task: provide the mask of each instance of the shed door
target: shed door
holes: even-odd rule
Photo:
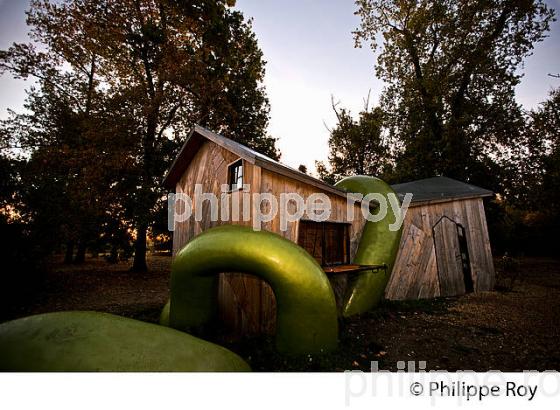
[[[299,225],[298,244],[302,247],[312,256],[316,259],[321,266],[329,266],[349,263],[349,236],[348,225],[344,223],[322,222],[317,222],[305,220],[300,220]]]
[[[466,239],[463,227],[444,215],[433,227],[433,232],[436,254],[441,296],[453,296],[462,294],[472,291],[473,287]]]

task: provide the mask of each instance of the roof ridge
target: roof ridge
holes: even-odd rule
[[[174,161],[168,171],[163,181],[164,186],[170,189],[174,188],[175,185],[194,156],[194,153],[189,150],[187,146],[194,145],[197,151],[200,146],[196,147],[195,134],[213,142],[237,155],[244,160],[268,170],[316,187],[323,190],[337,195],[346,197],[346,191],[331,185],[319,179],[295,169],[256,151],[239,142],[223,136],[208,129],[198,124],[195,124],[188,136]]]

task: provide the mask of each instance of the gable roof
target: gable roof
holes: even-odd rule
[[[463,199],[493,196],[493,192],[489,190],[481,188],[477,186],[459,181],[454,179],[442,176],[438,176],[399,184],[392,185],[392,187],[397,193],[402,201],[406,193],[413,193],[412,203],[416,204],[435,201],[440,202],[451,201],[457,199]]]
[[[163,182],[164,186],[169,189],[173,189],[185,171],[199,149],[206,140],[210,141],[237,155],[239,157],[250,163],[273,172],[315,187],[323,190],[346,198],[346,192],[311,176],[283,164],[253,150],[237,142],[213,132],[199,125],[195,125],[187,138],[180,151],[167,173]]]

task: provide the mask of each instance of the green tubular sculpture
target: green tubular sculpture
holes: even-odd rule
[[[343,305],[343,316],[347,317],[365,312],[377,306],[381,300],[386,286],[392,271],[397,254],[401,237],[402,227],[396,231],[391,231],[388,226],[396,221],[396,216],[389,205],[386,218],[378,222],[367,221],[364,228],[355,258],[354,263],[364,265],[387,265],[386,272],[380,271],[376,273],[370,272],[362,273],[353,277],[347,291]],[[352,176],[339,181],[335,186],[353,193],[359,193],[365,196],[370,193],[378,193],[384,196],[395,193],[389,185],[380,179],[367,176]]]
[[[173,329],[108,314],[92,312],[61,312],[37,315],[0,324],[0,371],[166,371],[250,371],[249,366],[239,357],[229,350]]]
[[[162,310],[160,326],[107,314],[91,312],[62,312],[39,315],[0,324],[0,370],[17,371],[246,371],[250,368],[242,359],[229,350],[179,331],[207,323],[216,314],[218,273],[236,271],[252,274],[269,282],[275,294],[277,303],[277,320],[276,343],[278,351],[293,354],[301,354],[327,352],[336,348],[338,331],[337,312],[333,290],[323,270],[304,249],[278,235],[268,232],[256,232],[248,227],[229,225],[211,229],[193,239],[176,256],[172,269],[170,302]],[[353,277],[344,301],[343,316],[349,316],[365,312],[376,306],[382,297],[396,258],[402,230],[392,231],[388,227],[397,218],[389,206],[387,217],[378,222],[366,222],[354,262],[365,265],[387,264],[387,272],[360,274]],[[358,176],[343,179],[335,186],[360,194],[379,193],[386,196],[395,192],[385,183],[377,178]]]
[[[336,305],[333,291],[325,274],[316,261],[302,248],[276,234],[263,231],[257,232],[248,227],[228,225],[208,230],[192,240],[178,253],[172,266],[169,326],[183,331],[206,323],[215,315],[217,303],[217,281],[219,272],[244,272],[264,279],[273,289],[277,303],[276,347],[281,352],[292,354],[303,354],[324,352],[334,349],[337,344],[338,327]],[[162,324],[166,321],[165,311],[162,315]]]

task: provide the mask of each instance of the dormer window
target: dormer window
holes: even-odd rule
[[[243,163],[242,159],[241,159],[229,165],[228,170],[228,182],[230,191],[240,190],[243,189]]]

